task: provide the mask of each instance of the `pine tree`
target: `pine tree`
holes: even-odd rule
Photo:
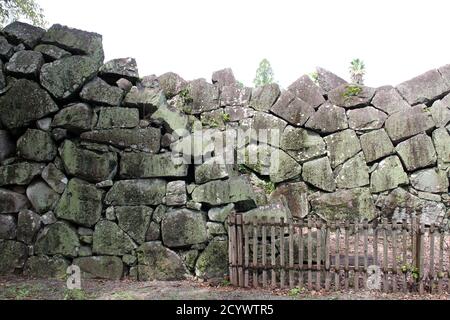
[[[274,73],[269,61],[267,59],[263,59],[260,63],[258,68],[256,72],[256,76],[254,80],[254,83],[255,87],[259,87],[264,85],[269,84],[274,82]]]
[[[39,5],[35,0],[0,0],[0,26],[3,26],[14,21],[21,19],[28,21],[37,26],[45,27],[46,23],[42,8]]]

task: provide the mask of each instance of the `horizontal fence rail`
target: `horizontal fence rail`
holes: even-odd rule
[[[230,279],[233,285],[242,287],[283,288],[300,288],[321,291],[353,290],[379,290],[383,292],[397,292],[438,293],[449,292],[450,284],[450,258],[449,254],[450,236],[446,228],[434,225],[426,226],[416,217],[398,222],[385,219],[380,220],[327,223],[318,218],[310,217],[293,221],[278,220],[265,218],[247,221],[245,215],[233,213],[228,218]]]

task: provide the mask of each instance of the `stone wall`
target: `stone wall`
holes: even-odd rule
[[[245,212],[244,219],[263,216],[300,218],[313,213],[328,221],[351,218],[372,220],[382,215],[397,220],[419,211],[426,223],[447,223],[450,207],[449,187],[450,139],[450,65],[427,72],[396,87],[372,88],[352,85],[326,70],[317,68],[317,83],[304,75],[285,90],[274,84],[252,89],[239,86],[229,68],[215,72],[211,82],[201,79],[186,81],[174,73],[140,77],[134,58],[117,59],[104,63],[101,35],[56,25],[47,30],[16,22],[0,31],[0,274],[19,273],[35,277],[64,277],[67,265],[78,264],[86,277],[172,280],[194,275],[200,278],[223,277],[227,272],[226,216],[233,211]],[[277,130],[279,138],[250,134],[244,143],[227,146],[241,161],[222,162],[225,153],[214,145],[193,139],[212,131],[216,142],[236,129],[260,131],[266,129]],[[174,161],[174,154],[193,145],[197,147],[190,153],[182,152],[184,161]],[[256,161],[250,161],[251,152],[257,155]]]

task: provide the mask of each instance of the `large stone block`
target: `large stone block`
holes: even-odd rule
[[[369,185],[369,168],[367,167],[365,158],[362,151],[355,156],[347,161],[341,166],[337,168],[335,172],[336,178],[337,188],[349,189],[367,186]]]
[[[372,196],[368,188],[355,188],[357,189],[343,190],[339,190],[333,193],[318,193],[311,196],[310,201],[312,207],[312,211],[323,217],[328,221],[339,221],[347,219],[356,219],[360,220],[365,219],[371,220],[376,217],[375,207],[373,201]]]
[[[48,186],[44,181],[40,180],[35,180],[27,187],[26,194],[32,205],[32,206],[37,213],[42,214],[52,210],[59,199],[60,195]]]
[[[73,264],[79,266],[82,272],[82,277],[85,278],[105,279],[114,280],[120,280],[123,274],[123,264],[122,260],[118,257],[104,256],[93,256],[89,257],[83,257],[74,259]]]
[[[325,102],[325,100],[322,95],[320,88],[314,83],[308,75],[303,75],[288,87],[288,90],[295,94],[299,98],[311,106],[316,108],[320,105]]]
[[[384,129],[380,129],[366,133],[360,136],[360,141],[361,145],[366,161],[370,163],[393,153],[395,149],[389,137]]]
[[[275,190],[270,196],[270,202],[284,202],[283,197],[293,217],[298,218],[302,218],[306,217],[309,213],[309,205],[308,196],[311,191],[308,187],[304,182],[289,182],[281,184]]]
[[[300,163],[325,155],[326,153],[325,143],[318,133],[313,132],[315,131],[308,130],[301,128],[296,128],[289,126],[283,131],[283,135],[281,137],[281,149],[288,153],[293,158]]]
[[[378,89],[372,101],[372,105],[376,108],[390,115],[397,112],[402,111],[406,111],[411,109],[411,107],[403,98],[394,87],[388,87],[390,88]]]
[[[314,109],[311,105],[300,99],[291,91],[284,91],[281,95],[275,104],[271,107],[270,111],[281,118],[285,120],[289,123],[294,126],[303,126],[306,122],[314,113]]]
[[[17,225],[15,217],[11,215],[0,214],[0,239],[5,240],[13,240],[16,238],[17,232]]]
[[[54,112],[58,111],[58,107],[47,92],[40,87],[37,83],[24,79],[19,79],[12,84],[10,89],[2,96],[0,98],[0,104],[1,122],[6,128],[11,129],[28,126],[34,121],[38,120]]]
[[[41,85],[49,91],[55,98],[60,100],[67,99],[75,95],[83,86],[87,82],[93,78],[97,74],[98,67],[95,61],[91,58],[84,56],[73,56],[57,60],[51,63],[44,64],[41,69],[40,80]]]
[[[125,152],[121,154],[120,171],[120,176],[123,178],[146,178],[169,177],[187,177],[188,165],[183,163],[183,158],[176,158],[170,153],[156,154],[151,154],[140,152]]]
[[[200,278],[206,279],[210,279],[215,278],[222,279],[229,273],[228,266],[228,242],[224,240],[218,239],[213,239],[208,245],[198,258],[196,262],[195,269],[195,275]]]
[[[163,203],[163,199],[166,193],[166,181],[159,179],[143,179],[139,180],[124,180],[115,182],[113,186],[107,194],[104,202],[109,205],[125,206],[144,205],[150,205],[155,206]]]
[[[320,189],[325,191],[332,192],[336,190],[336,185],[330,163],[328,156],[322,158],[313,160],[307,162],[303,164],[303,172],[302,174],[303,180]]]
[[[16,149],[16,145],[15,142],[8,132],[8,131],[4,130],[0,130],[0,162],[8,158],[14,154]]]
[[[61,256],[56,256],[50,257],[41,255],[39,256],[33,256],[28,258],[25,265],[24,270],[24,275],[35,278],[42,279],[57,279],[64,280],[67,276],[66,271],[69,266],[69,262]]]
[[[90,227],[95,225],[100,220],[102,209],[102,202],[103,192],[99,190],[94,186],[79,179],[75,178],[69,181],[66,189],[56,207],[55,213],[58,218],[70,221],[80,225]]]
[[[136,128],[139,124],[139,113],[138,109],[131,108],[113,107],[105,107],[100,109],[98,121],[95,129],[101,129],[124,128]]]
[[[195,183],[200,184],[215,180],[226,178],[229,176],[227,165],[225,165],[225,160],[221,157],[214,157],[207,160],[202,164],[195,167]]]
[[[430,166],[435,164],[437,159],[435,150],[433,144],[432,139],[428,136],[424,134],[420,134],[398,144],[396,148],[396,151],[399,155],[408,172],[409,171],[413,171],[422,168]]]
[[[317,76],[317,80],[320,87],[325,93],[327,93],[338,87],[347,83],[346,81],[333,73],[323,68],[319,67],[316,68]]]
[[[164,247],[160,242],[146,242],[137,249],[138,265],[138,279],[141,281],[160,280],[164,281],[181,280],[185,278],[188,272],[181,258],[173,251]]]
[[[329,102],[335,105],[346,108],[360,107],[369,105],[376,91],[376,89],[364,86],[355,85],[351,84],[344,84],[334,89],[328,93]]]
[[[409,183],[408,177],[403,168],[402,164],[397,156],[391,156],[381,161],[371,176],[371,191],[375,193],[382,192],[388,190],[394,189],[401,185],[405,185]]]
[[[203,79],[197,79],[189,82],[185,89],[185,93],[184,97],[186,106],[185,107],[185,112],[189,114],[200,114],[206,111],[214,110],[219,108],[219,88],[207,82]]]
[[[449,184],[449,180],[445,171],[437,169],[427,169],[414,172],[411,176],[411,185],[417,190],[433,193],[448,193]]]
[[[140,206],[126,206],[122,207],[116,207],[115,212],[118,222],[119,227],[127,233],[136,243],[141,244],[145,242],[146,234],[147,230],[149,227],[151,218],[153,211],[150,207]]]
[[[17,45],[17,44],[22,43],[26,46],[24,47],[31,49],[35,47],[41,39],[45,33],[45,30],[39,27],[34,26],[29,24],[17,21],[15,21],[3,28],[3,32],[10,42]]]
[[[246,178],[242,177],[234,177],[227,180],[221,181],[212,181],[196,187],[191,195],[193,201],[213,205],[217,205],[235,203],[237,207],[249,207],[251,208],[255,206],[255,194],[250,184]]]
[[[0,188],[0,214],[11,213],[16,213],[23,209],[27,209],[30,205],[27,197],[19,193],[14,192],[6,189]]]
[[[170,210],[162,221],[161,225],[162,239],[165,246],[172,248],[183,247],[203,243],[207,241],[206,221],[204,212],[185,209]]]
[[[100,255],[115,255],[122,256],[131,252],[136,248],[136,246],[132,239],[115,223],[107,220],[103,220],[96,224],[95,230],[93,236],[93,253]]]
[[[183,90],[185,89],[187,85],[187,81],[186,81],[181,77],[179,75],[172,72],[168,72],[159,76],[158,79],[159,84],[164,93],[167,98],[167,99],[171,99],[173,97],[177,95]]]
[[[135,83],[139,80],[139,74],[137,64],[135,58],[127,58],[120,58],[111,60],[107,62],[101,67],[99,71],[99,75],[110,83],[114,83],[120,79],[123,78]]]
[[[97,119],[96,115],[92,109],[89,105],[82,103],[75,103],[67,106],[57,113],[53,119],[51,126],[57,128],[63,128],[75,133],[92,130],[93,126],[94,126]]]
[[[81,54],[88,55],[95,61],[97,70],[102,64],[104,59],[104,55],[102,41],[102,36],[99,34],[71,28],[57,24],[53,24],[48,30],[42,38],[43,43],[55,45],[74,54]]]
[[[18,78],[22,77],[37,78],[38,75],[41,68],[44,63],[44,59],[41,53],[29,50],[25,50],[23,51],[16,52],[5,66],[8,73]]]
[[[80,93],[80,97],[85,101],[96,104],[114,106],[114,107],[118,106],[121,102],[123,95],[123,90],[115,86],[111,86],[100,78],[96,77],[85,85],[84,86]]]
[[[258,87],[253,89],[250,102],[250,106],[254,109],[258,111],[268,112],[280,95],[281,91],[278,85],[273,83]]]
[[[118,162],[116,153],[110,152],[99,152],[78,147],[71,140],[66,140],[60,152],[61,157],[66,171],[69,175],[76,176],[91,182],[98,182],[111,179],[115,176],[117,169]]]
[[[18,214],[17,231],[17,240],[29,245],[33,245],[36,236],[41,227],[41,217],[37,214],[29,210],[23,210]]]
[[[406,111],[401,111],[396,113],[392,115],[386,120],[385,124],[385,128],[389,136],[393,142],[398,142],[413,136],[420,133],[430,130],[434,127],[434,122],[430,114],[426,112],[419,106]]]
[[[150,127],[143,129],[139,128],[133,129],[118,129],[96,130],[82,133],[81,138],[89,141],[108,144],[120,148],[130,148],[146,152],[157,153],[160,148],[161,132],[159,128]]]
[[[0,239],[0,275],[5,275],[13,273],[17,269],[21,269],[26,261],[28,254],[27,246],[20,242],[9,240],[4,241]]]
[[[0,166],[0,186],[9,185],[28,185],[33,179],[41,174],[46,164],[39,163],[23,162],[13,164],[4,166]]]
[[[154,88],[138,87],[133,86],[129,92],[126,95],[123,101],[123,105],[126,107],[137,108],[139,109],[142,116],[144,117],[149,115],[156,111],[160,106],[167,104],[166,99],[162,90],[158,88]]]
[[[57,149],[55,144],[50,134],[47,132],[35,129],[28,129],[25,134],[20,137],[17,142],[17,151],[19,156],[25,159],[34,161],[39,162],[47,162],[53,160],[57,153]]]
[[[369,106],[370,107],[366,107],[348,111],[347,114],[349,122],[349,127],[354,130],[361,131],[368,131],[382,128],[387,117],[385,113],[378,110],[374,108]]]
[[[71,54],[67,51],[58,47],[53,45],[43,44],[38,44],[34,49],[34,51],[40,52],[43,56],[46,61],[51,62],[67,57],[71,56]]]
[[[437,98],[450,91],[450,82],[446,82],[438,71],[439,70],[431,70],[420,75],[402,83],[397,86],[397,89],[410,105],[414,105],[420,103],[424,103]]]
[[[335,168],[358,153],[361,149],[360,142],[355,132],[355,131],[347,129],[343,131],[332,134],[325,137],[324,140],[326,144],[332,168]]]
[[[328,103],[325,103],[313,114],[305,125],[305,127],[324,133],[333,133],[342,130],[347,129],[349,125],[345,111],[345,109]]]
[[[39,234],[35,244],[35,253],[39,255],[61,255],[67,257],[77,257],[80,246],[80,243],[75,229],[67,224],[63,222],[59,221],[47,227]]]
[[[433,133],[433,140],[434,144],[437,154],[438,162],[438,166],[442,166],[445,170],[445,167],[450,166],[450,136],[449,131],[444,128],[437,128]]]

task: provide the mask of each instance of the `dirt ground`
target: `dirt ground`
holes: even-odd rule
[[[185,281],[167,282],[153,281],[149,282],[117,281],[85,280],[82,284],[82,290],[67,291],[64,280],[45,280],[27,279],[20,277],[0,277],[0,300],[374,300],[401,300],[434,299],[445,300],[450,299],[449,295],[428,295],[420,296],[416,295],[386,294],[371,292],[346,293],[338,292],[333,293],[313,292],[306,292],[297,289],[291,290],[259,290],[234,288],[226,284],[215,285],[187,280]]]

